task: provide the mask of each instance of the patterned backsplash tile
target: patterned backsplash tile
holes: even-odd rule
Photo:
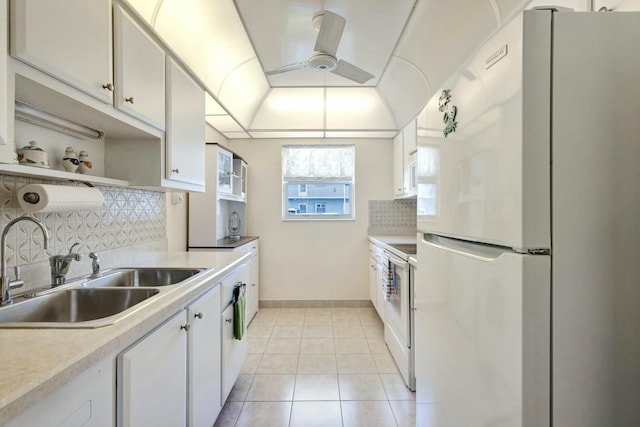
[[[417,222],[416,221],[417,204],[415,199],[402,199],[400,200],[369,200],[368,205],[369,217],[368,215],[369,234],[412,234],[416,233]]]
[[[67,253],[73,243],[80,242],[77,252],[86,253],[93,251],[101,251],[157,242],[166,244],[166,218],[165,193],[121,187],[97,186],[104,195],[104,207],[96,210],[81,210],[30,214],[43,222],[50,232],[51,236],[48,249],[43,249],[43,236],[39,229],[32,223],[25,221],[17,223],[12,227],[7,236],[7,265],[24,265],[48,261],[48,256]],[[26,184],[37,183],[76,186],[83,186],[81,183],[65,183],[5,175],[0,175],[0,192],[12,196],[0,209],[0,227],[4,228],[9,221],[26,214],[16,203],[16,191]]]

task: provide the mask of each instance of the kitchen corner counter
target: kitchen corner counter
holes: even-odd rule
[[[134,265],[122,265],[122,267],[163,267],[212,268],[201,276],[169,290],[150,303],[114,324],[94,329],[0,329],[0,358],[6,365],[0,380],[0,426],[4,424],[65,384],[92,365],[125,349],[183,308],[208,287],[206,285],[221,279],[250,257],[250,253],[234,252],[165,252],[159,253],[150,253]]]
[[[198,246],[190,247],[193,249],[214,249],[218,250],[227,249],[234,249],[238,247],[242,246],[252,241],[259,239],[259,236],[241,236],[236,239],[228,237],[217,240],[215,245],[209,246]]]
[[[416,234],[406,235],[369,235],[368,238],[369,241],[375,244],[381,245],[385,245],[397,243],[417,243],[417,232]]]

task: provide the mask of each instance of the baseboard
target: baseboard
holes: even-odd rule
[[[259,308],[372,308],[373,306],[370,300],[259,300]]]

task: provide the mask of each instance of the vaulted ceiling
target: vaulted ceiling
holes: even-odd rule
[[[156,32],[199,78],[209,94],[207,105],[207,121],[228,138],[316,137],[391,137],[419,113],[432,94],[453,70],[490,34],[514,13],[540,2],[527,0],[263,0],[125,0]],[[318,35],[312,23],[314,13],[324,10],[334,12],[347,20],[335,56],[372,74],[373,78],[362,85],[333,73],[302,69],[278,74],[264,75],[280,67],[308,60]],[[586,0],[560,0],[569,6],[578,7]]]

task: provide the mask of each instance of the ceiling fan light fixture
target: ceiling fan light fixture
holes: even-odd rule
[[[314,69],[312,70],[323,72],[330,72],[336,69],[337,65],[337,60],[334,56],[321,52],[317,52],[309,58],[308,63],[309,68]]]

